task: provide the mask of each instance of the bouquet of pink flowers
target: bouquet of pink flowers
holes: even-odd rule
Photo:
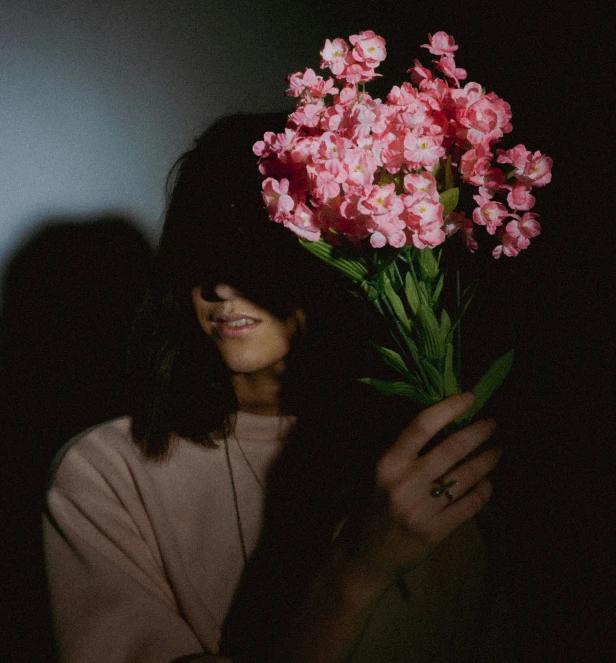
[[[376,69],[386,56],[385,41],[369,30],[348,39],[327,40],[321,52],[321,69],[329,68],[334,77],[326,80],[309,68],[289,76],[287,94],[298,99],[295,111],[289,117],[284,134],[268,133],[253,146],[263,178],[262,193],[270,218],[294,231],[309,251],[350,277],[359,293],[375,305],[388,323],[396,349],[375,346],[387,363],[401,375],[402,381],[363,380],[386,394],[398,394],[426,406],[461,390],[460,319],[470,303],[474,286],[461,293],[457,277],[456,310],[452,316],[439,304],[445,276],[437,248],[454,235],[461,236],[466,249],[472,252],[479,248],[474,232],[479,225],[496,238],[492,256],[517,256],[540,232],[532,189],[546,185],[551,180],[551,158],[518,145],[509,150],[494,149],[501,138],[512,130],[510,105],[474,81],[461,86],[468,74],[455,63],[454,53],[458,48],[453,38],[442,31],[429,36],[429,43],[423,45],[435,58],[430,69],[416,60],[408,72],[412,79],[392,88],[385,101],[370,97],[364,85],[378,76]],[[475,406],[463,419],[468,422],[504,379],[514,358],[512,350],[493,363],[474,388]],[[471,210],[458,210],[460,187],[470,188],[476,206]]]

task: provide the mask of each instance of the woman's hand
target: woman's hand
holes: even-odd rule
[[[361,515],[346,535],[347,552],[356,571],[366,580],[384,586],[390,584],[397,576],[421,563],[441,541],[454,530],[481,510],[489,500],[492,490],[490,482],[484,477],[495,468],[502,452],[497,449],[490,449],[458,465],[466,457],[490,437],[495,428],[494,422],[487,420],[478,421],[452,434],[430,451],[420,457],[419,452],[440,430],[470,409],[474,399],[471,393],[451,396],[421,412],[401,434],[391,448],[379,461],[376,471],[376,492],[367,513]]]
[[[280,659],[288,663],[338,663],[347,659],[380,596],[399,575],[420,564],[446,536],[474,515],[487,503],[492,490],[486,476],[497,464],[501,451],[489,450],[463,462],[464,458],[490,437],[495,427],[492,421],[480,421],[452,434],[430,451],[420,456],[420,451],[443,428],[468,411],[474,399],[471,393],[449,397],[419,414],[377,464],[375,493],[368,507],[346,526],[307,594],[295,627]],[[440,488],[435,497],[431,492]]]

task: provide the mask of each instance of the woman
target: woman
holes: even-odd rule
[[[132,351],[135,403],[131,416],[103,424],[72,441],[57,457],[53,470],[44,522],[48,576],[61,661],[279,661],[283,662],[477,660],[479,609],[485,598],[483,545],[471,518],[487,503],[491,490],[487,476],[501,456],[498,449],[478,450],[494,431],[493,421],[479,421],[439,443],[428,444],[445,426],[470,409],[472,394],[453,396],[413,417],[406,404],[381,398],[355,382],[363,374],[375,375],[366,341],[379,333],[374,319],[345,293],[345,285],[300,247],[289,232],[267,220],[259,194],[258,173],[249,147],[274,120],[242,116],[225,119],[206,132],[177,164],[150,292],[137,325]]]

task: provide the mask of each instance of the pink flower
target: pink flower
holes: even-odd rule
[[[383,141],[384,144],[378,146],[380,151],[380,160],[384,168],[391,174],[397,173],[402,167],[405,159],[404,154],[404,146],[405,134],[401,134],[397,135],[393,134],[389,137],[389,141]]]
[[[485,95],[465,109],[458,113],[457,117],[462,127],[466,127],[467,131],[462,133],[473,146],[482,146],[486,148],[494,141],[501,138],[505,132],[511,130],[511,125],[507,122],[511,115],[508,109],[496,104]]]
[[[311,193],[318,202],[325,202],[340,195],[340,184],[344,179],[345,175],[341,161],[330,160],[324,163],[308,164],[306,169],[311,186]]]
[[[319,239],[321,235],[321,231],[317,223],[317,218],[313,211],[303,203],[299,203],[296,207],[293,215],[284,220],[284,225],[299,236],[309,241],[315,241]]]
[[[535,203],[535,197],[530,194],[530,188],[521,182],[516,182],[511,189],[507,197],[507,202],[510,208],[521,211],[531,210]]]
[[[317,139],[318,143],[318,148],[315,155],[320,160],[327,160],[331,159],[344,160],[345,156],[346,150],[351,148],[353,144],[350,140],[342,137],[334,132],[325,132]]]
[[[460,81],[466,79],[468,73],[464,69],[456,67],[455,60],[451,55],[442,55],[439,61],[434,61],[436,65],[436,69],[440,71],[458,86]]]
[[[314,137],[305,137],[300,140],[295,141],[289,155],[292,161],[296,164],[307,164],[312,160],[315,152],[318,148],[318,139]]]
[[[354,85],[368,82],[381,75],[380,74],[376,74],[373,68],[366,63],[354,60],[351,52],[348,52],[343,71],[336,77],[345,81],[346,83]]]
[[[469,82],[462,88],[450,90],[450,98],[456,108],[467,108],[478,100],[482,98],[483,94],[482,88],[480,84],[475,82]]]
[[[409,163],[411,168],[416,169],[422,167],[431,170],[436,166],[441,156],[444,156],[445,150],[442,146],[442,137],[428,136],[420,136],[413,132],[409,132],[404,139],[404,157]]]
[[[486,201],[480,202],[482,196],[474,196],[474,199],[479,203],[479,207],[475,208],[473,212],[473,220],[476,224],[485,226],[489,234],[494,234],[497,228],[502,225],[502,221],[510,214],[507,209],[502,203],[494,201]]]
[[[274,150],[273,146],[276,140],[276,135],[272,132],[265,132],[263,141],[257,141],[253,146],[253,153],[259,157],[266,158],[271,155]]]
[[[414,59],[414,66],[406,71],[411,74],[411,79],[414,84],[417,85],[424,81],[431,81],[433,78],[432,72],[421,64],[420,60]]]
[[[373,181],[375,172],[377,167],[375,158],[372,153],[364,149],[352,149],[347,151],[343,164],[344,171],[346,175],[345,181],[347,185],[364,187],[370,185]]]
[[[540,234],[540,226],[536,219],[538,215],[527,211],[521,218],[519,215],[514,215],[514,219],[498,231],[498,236],[501,242],[492,252],[493,256],[498,259],[503,254],[508,257],[514,257],[518,255],[520,251],[528,247],[530,243],[530,238],[534,237]]]
[[[474,227],[472,220],[467,218],[464,212],[451,212],[445,219],[443,229],[447,236],[451,236],[456,233],[459,229],[463,229],[463,236],[466,247],[470,252],[474,252],[478,249],[478,244],[473,235]]]
[[[516,169],[515,174],[516,179],[528,185],[538,187],[543,187],[551,181],[551,177],[552,159],[536,151],[527,161],[523,169]]]
[[[294,208],[295,202],[292,197],[288,195],[289,183],[289,179],[283,179],[279,182],[272,177],[265,179],[262,185],[262,196],[271,219],[281,223]]]
[[[535,220],[539,215],[531,212],[527,212],[521,217],[515,214],[513,220],[508,222],[505,228],[506,233],[515,239],[520,249],[527,248],[530,243],[530,239],[539,235],[541,230],[539,222]]]
[[[497,161],[503,164],[510,163],[517,169],[524,169],[528,160],[531,156],[531,152],[526,149],[524,145],[518,143],[514,148],[507,150],[498,149],[496,152],[498,156]]]
[[[288,88],[286,92],[287,97],[288,96],[300,97],[309,83],[305,79],[305,77],[309,78],[311,73],[313,78],[316,77],[315,72],[311,69],[307,69],[303,72],[297,72],[287,77]]]
[[[372,232],[370,239],[371,246],[374,248],[382,248],[386,243],[396,248],[401,248],[406,244],[405,225],[404,221],[396,214],[392,213],[385,214],[371,217],[368,223],[368,230]]]
[[[341,91],[338,97],[336,98],[335,103],[343,107],[353,104],[357,101],[358,93],[357,88],[353,85],[346,85]]]
[[[433,118],[429,116],[430,109],[422,100],[418,100],[400,109],[398,113],[398,117],[401,121],[401,125],[410,129],[420,129],[419,133],[427,133],[430,127]]]
[[[349,121],[349,132],[352,139],[356,140],[363,137],[369,136],[377,117],[376,111],[376,107],[372,107],[367,103],[358,103],[353,108],[350,114]]]
[[[368,83],[372,80],[381,75],[374,72],[374,70],[360,62],[351,62],[346,66],[341,74],[338,74],[338,77],[351,84],[356,85],[359,83]]]
[[[429,34],[428,37],[430,43],[421,45],[421,47],[428,49],[431,54],[436,55],[452,54],[459,48],[455,43],[454,38],[443,31],[438,31],[433,35]]]
[[[405,196],[403,200],[406,213],[405,219],[409,228],[416,229],[420,226],[429,226],[435,224],[441,229],[444,221],[442,214],[444,209],[442,204],[436,200],[428,198],[424,195]]]
[[[514,257],[519,254],[520,248],[518,247],[516,239],[505,232],[504,228],[499,231],[499,238],[502,242],[493,249],[492,254],[495,259],[499,259],[503,254],[509,257]]]
[[[393,86],[387,97],[388,103],[401,106],[409,105],[416,101],[419,93],[417,89],[407,82],[403,82],[401,87],[397,86]]]
[[[354,47],[353,52],[353,56],[357,62],[365,63],[369,68],[376,68],[386,57],[385,40],[374,33],[372,30],[362,32],[358,35],[349,36],[349,40]]]
[[[317,126],[319,122],[321,114],[324,108],[323,100],[319,99],[314,103],[308,103],[302,106],[299,106],[289,117],[289,121],[294,125],[298,127],[306,127],[313,128]]]
[[[328,94],[337,94],[338,90],[334,86],[334,81],[330,78],[326,81],[320,76],[316,75],[312,69],[308,68],[303,72],[298,72],[288,77],[289,88],[286,92],[287,96],[291,96],[298,97],[307,92],[314,98],[320,98],[324,97]]]
[[[360,212],[367,215],[379,215],[389,213],[397,215],[402,211],[403,207],[402,200],[395,194],[395,184],[388,184],[383,186],[375,185],[371,185],[364,188],[364,195],[358,203],[357,207]]]
[[[488,171],[491,166],[492,153],[487,150],[484,146],[478,146],[465,152],[462,156],[460,162],[460,170],[463,180],[476,185],[476,186],[483,185],[483,177]]]
[[[450,94],[452,89],[449,87],[448,83],[440,78],[433,78],[435,79],[421,81],[420,86],[420,97],[432,110],[437,111],[442,110],[445,103],[449,101]]]
[[[423,170],[422,172],[418,173],[409,174],[404,177],[404,190],[411,195],[418,194],[423,194],[427,197],[436,200],[438,199],[437,186],[436,180],[432,174]]]
[[[421,250],[427,246],[433,248],[445,241],[446,235],[443,229],[443,205],[437,201],[429,199],[424,195],[404,196],[405,211],[401,215],[407,227],[412,243]]]
[[[338,76],[344,70],[345,64],[345,59],[350,48],[344,39],[337,38],[332,41],[327,39],[323,48],[320,53],[322,59],[320,65],[321,69],[328,67],[334,75]]]
[[[423,249],[427,247],[434,248],[444,242],[447,237],[439,224],[430,224],[432,225],[420,227],[416,232],[412,233],[412,241],[415,246],[420,249]]]
[[[320,129],[327,132],[334,132],[341,133],[345,132],[345,127],[347,123],[347,118],[342,106],[338,105],[326,107],[320,118]]]

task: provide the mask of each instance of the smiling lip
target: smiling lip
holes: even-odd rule
[[[239,313],[237,314],[231,314],[216,316],[213,320],[214,327],[219,336],[235,338],[245,336],[258,327],[261,321],[250,315]],[[233,326],[227,323],[235,322],[243,319],[249,319],[255,321],[241,326]]]

